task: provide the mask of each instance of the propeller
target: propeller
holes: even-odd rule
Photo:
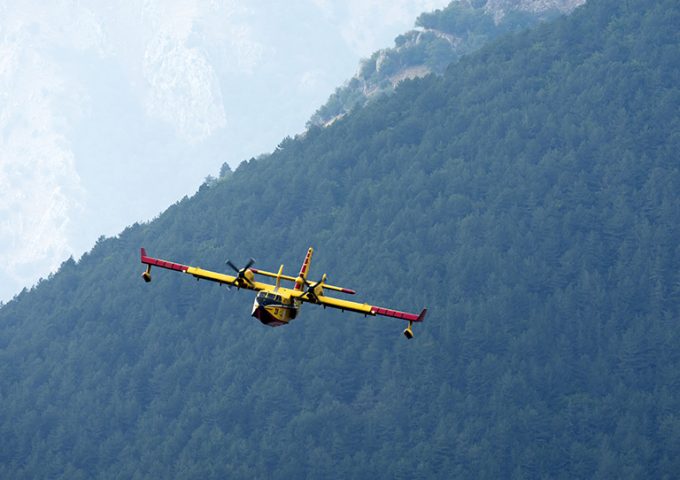
[[[314,290],[319,285],[325,283],[327,277],[325,273],[320,280],[312,284],[305,279],[303,279],[304,283],[307,287],[304,293],[310,300],[314,302],[318,302],[318,297]]]
[[[253,286],[252,281],[246,277],[245,273],[255,262],[254,258],[250,258],[246,265],[240,269],[235,266],[229,259],[225,263],[234,270],[237,274],[237,279],[244,283],[249,284],[247,285]]]

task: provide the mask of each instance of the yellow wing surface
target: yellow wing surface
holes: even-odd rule
[[[401,319],[411,322],[416,322],[423,321],[427,312],[426,308],[421,311],[420,314],[416,314],[370,305],[366,303],[360,303],[317,294],[311,295],[307,292],[301,292],[297,297],[302,301],[317,304],[327,307],[369,315],[379,315]],[[328,288],[325,284],[322,288]]]
[[[147,270],[143,273],[143,277],[148,283],[150,280],[150,268],[153,266],[183,272],[191,275],[197,278],[211,281],[231,286],[257,291],[268,289],[273,287],[271,285],[255,281],[252,273],[248,269],[244,269],[236,276],[210,271],[197,267],[189,266],[147,256],[145,249],[141,248],[141,262],[147,265]]]

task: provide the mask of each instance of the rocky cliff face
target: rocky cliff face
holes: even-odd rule
[[[501,21],[506,14],[513,11],[528,12],[540,14],[545,12],[554,11],[558,11],[564,13],[569,13],[575,8],[585,3],[587,0],[490,0],[484,1],[464,0],[464,2],[470,5],[475,4],[484,4],[483,9],[486,13],[492,15],[496,21]]]
[[[456,0],[443,9],[421,15],[416,22],[416,28],[396,38],[394,47],[380,50],[362,62],[356,75],[334,92],[326,103],[310,118],[309,125],[328,125],[354,108],[364,104],[377,95],[389,93],[403,80],[423,76],[432,73],[441,74],[447,66],[499,36],[510,31],[526,28],[561,14],[568,14],[587,0]]]

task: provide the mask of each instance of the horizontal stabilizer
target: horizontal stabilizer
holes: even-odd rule
[[[273,278],[280,278],[284,280],[295,282],[298,278],[287,275],[275,273],[262,270],[254,268],[250,268],[251,271],[256,274]],[[323,289],[331,290],[336,291],[347,294],[357,294],[354,290],[327,284],[323,283]]]

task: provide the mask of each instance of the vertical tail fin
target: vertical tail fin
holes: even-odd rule
[[[280,286],[284,265],[282,264],[280,267],[276,276],[276,288],[277,290]]]
[[[301,267],[299,275],[296,280],[294,290],[303,290],[311,262],[312,257],[313,253],[313,249],[311,246],[308,251],[304,261]]]

